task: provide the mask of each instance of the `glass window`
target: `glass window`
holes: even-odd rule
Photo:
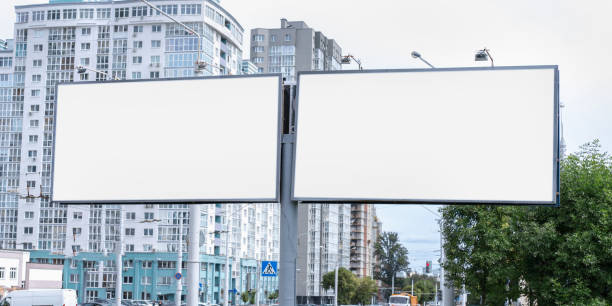
[[[94,17],[94,9],[92,8],[88,8],[84,9],[79,9],[79,17],[82,19],[93,19]]]
[[[70,19],[76,19],[77,17],[77,10],[75,9],[64,9],[63,12],[63,19],[67,20]]]
[[[289,34],[285,34],[285,41],[291,41],[291,35]]]
[[[152,32],[161,32],[161,25],[152,25]]]
[[[154,48],[160,48],[161,46],[161,40],[152,40],[151,43],[151,47]]]
[[[26,23],[28,22],[28,18],[29,14],[28,12],[20,12],[16,14],[17,19],[16,22],[19,23]]]
[[[45,11],[34,11],[32,14],[32,20],[35,21],[44,21],[45,19]]]
[[[254,35],[253,38],[253,40],[257,42],[261,42],[264,41],[265,36],[260,34],[256,35]]]
[[[91,28],[87,27],[88,28],[82,28],[81,30],[81,34],[84,35],[90,35],[91,33]]]

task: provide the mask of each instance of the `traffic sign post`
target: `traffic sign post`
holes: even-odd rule
[[[179,272],[178,272],[173,276],[178,280],[180,280],[182,278],[182,274]]]
[[[261,276],[268,277],[274,277],[278,275],[278,271],[277,266],[278,268],[278,263],[275,261],[262,261],[262,265]]]

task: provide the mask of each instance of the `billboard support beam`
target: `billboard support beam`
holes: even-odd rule
[[[296,306],[296,273],[298,229],[298,202],[292,199],[293,170],[295,137],[293,122],[294,117],[295,87],[290,85],[283,88],[282,119],[282,128],[283,132],[281,144],[281,165],[280,188],[280,211],[281,215],[280,226],[280,265],[277,272],[279,277],[279,305]]]
[[[200,269],[199,254],[199,238],[201,217],[200,204],[189,205],[189,233],[188,256],[188,267],[187,274],[189,279],[188,282],[187,297],[186,304],[195,306],[198,305],[199,291],[199,273]]]
[[[281,213],[280,232],[280,247],[279,288],[279,304],[284,305],[291,306],[295,305],[296,297],[296,286],[295,288],[296,276],[297,243],[298,201],[291,201],[291,192],[293,145],[293,135],[283,134],[282,153],[282,163],[281,186],[280,193],[281,197],[280,206]]]

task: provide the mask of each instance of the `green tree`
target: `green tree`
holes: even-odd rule
[[[377,270],[375,274],[375,278],[382,281],[386,284],[390,286],[392,282],[392,276],[396,273],[402,271],[407,271],[409,263],[408,258],[408,251],[404,246],[399,243],[398,234],[394,232],[383,232],[378,238],[375,244],[375,255],[380,258],[381,265],[380,270]]]
[[[256,296],[256,290],[252,290],[250,291],[249,292],[249,303],[251,304],[255,304],[256,300],[255,302]]]
[[[579,305],[596,305],[602,303],[612,305],[612,156],[602,151],[598,140],[582,145],[578,152],[570,155],[562,161],[560,174],[561,180],[560,207],[551,209],[543,207],[525,211],[517,225],[522,228],[518,241],[524,251],[521,255],[523,276],[526,284],[524,293],[539,305],[550,305],[570,302]]]
[[[241,299],[243,303],[248,303],[249,301],[249,296],[248,292],[243,292],[241,295]]]
[[[370,304],[372,296],[377,293],[378,289],[376,283],[373,279],[367,278],[356,278],[356,286],[351,298],[351,304],[356,304],[365,305]]]
[[[578,153],[570,155],[561,162],[561,179],[560,208],[545,207],[449,206],[442,210],[443,230],[446,240],[444,247],[447,259],[444,266],[448,278],[458,287],[464,283],[470,294],[479,296],[481,305],[501,305],[505,299],[516,299],[520,293],[527,295],[530,302],[540,305],[557,305],[562,304],[589,305],[612,304],[612,158],[606,153],[602,153],[598,141],[583,145]]]
[[[341,267],[338,271],[338,304],[351,304],[351,298],[357,285],[356,278],[352,272],[346,269]],[[322,287],[327,290],[335,288],[335,271],[331,271],[323,275]]]

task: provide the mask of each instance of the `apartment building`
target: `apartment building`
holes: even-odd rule
[[[176,253],[181,240],[185,251],[188,232],[188,206],[176,204],[113,205],[89,205],[69,206],[52,203],[49,199],[53,150],[54,111],[56,106],[55,85],[61,82],[101,81],[109,79],[147,79],[188,77],[194,75],[194,63],[197,57],[198,38],[140,1],[82,0],[50,0],[48,4],[16,5],[15,39],[8,40],[6,49],[0,49],[0,249],[18,249],[44,251],[68,259],[83,253],[108,253],[114,250],[119,237],[123,235],[123,249],[125,253]],[[201,205],[200,252],[214,256],[230,256],[234,266],[239,266],[241,260],[279,260],[279,205],[273,203],[252,205]],[[242,25],[216,0],[150,0],[154,5],[201,34],[201,60],[207,63],[202,76],[240,74],[244,42]],[[231,275],[233,285],[241,278],[237,269]],[[229,247],[226,253],[226,234],[229,238]],[[89,68],[82,71],[79,66]]]

